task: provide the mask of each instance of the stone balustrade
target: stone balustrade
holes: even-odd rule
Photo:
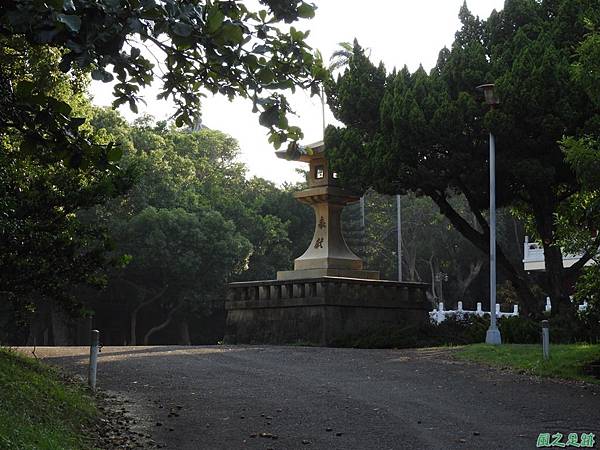
[[[328,346],[341,337],[384,325],[416,320],[426,320],[430,307],[425,295],[426,284],[338,277],[322,277],[320,278],[259,281],[230,283],[225,306],[227,312],[226,341],[233,343],[287,343],[302,342]]]
[[[267,307],[272,304],[280,304],[282,300],[321,298],[328,297],[332,294],[342,294],[345,299],[355,297],[365,301],[365,296],[375,303],[379,303],[382,299],[394,301],[397,305],[411,298],[415,300],[425,301],[425,286],[421,283],[401,282],[382,280],[370,280],[339,277],[323,277],[319,278],[288,280],[272,280],[230,283],[228,293],[227,304],[233,306],[239,302],[253,302],[254,306],[259,306]],[[329,299],[335,302],[335,297]]]

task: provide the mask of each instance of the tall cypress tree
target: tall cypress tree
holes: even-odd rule
[[[387,74],[382,66],[372,64],[359,46],[355,46],[351,63],[342,75],[328,83],[327,90],[334,114],[345,124],[345,128],[328,127],[326,141],[332,165],[346,182],[390,194],[413,190],[431,197],[457,230],[483,251],[488,251],[489,227],[486,219],[488,203],[488,130],[497,135],[497,207],[511,206],[527,216],[544,247],[546,263],[545,288],[559,311],[567,307],[566,292],[590,254],[568,269],[563,268],[558,213],[581,188],[565,158],[558,142],[563,135],[599,134],[599,109],[573,79],[571,66],[577,47],[586,34],[585,17],[600,10],[598,3],[585,0],[558,0],[538,2],[531,0],[507,0],[504,11],[493,12],[486,21],[474,17],[464,5],[459,12],[462,25],[451,48],[441,50],[437,65],[428,73],[421,67],[412,74],[407,68]],[[539,309],[539,300],[532,294],[529,281],[522,268],[511,263],[502,250],[498,248],[498,266],[512,282],[519,294],[526,312],[533,313]],[[484,83],[495,83],[501,106],[491,112],[474,87]],[[453,208],[449,199],[458,193],[463,194],[477,220],[475,227]]]

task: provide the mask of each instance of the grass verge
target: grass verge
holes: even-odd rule
[[[457,358],[498,367],[515,369],[523,373],[540,376],[585,381],[593,383],[600,383],[600,380],[584,373],[584,367],[593,362],[600,360],[600,345],[582,344],[550,344],[550,360],[543,361],[541,345],[515,344],[505,344],[498,346],[494,346],[483,344],[474,344],[460,348],[455,354]]]
[[[97,416],[94,400],[82,387],[65,382],[57,371],[33,359],[9,350],[0,348],[0,448],[7,450],[87,450],[94,447],[93,440],[85,435],[86,428]]]

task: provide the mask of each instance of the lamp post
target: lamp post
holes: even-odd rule
[[[440,272],[436,273],[435,278],[436,281],[439,282],[440,294],[439,298],[441,303],[444,303],[443,292],[443,282],[447,282],[448,280],[448,274],[445,273],[440,271]]]
[[[490,216],[490,252],[489,256],[490,272],[490,326],[486,334],[486,344],[498,345],[501,344],[501,335],[496,322],[496,202],[495,163],[495,137],[490,130],[489,139],[489,170],[490,192],[489,206]],[[493,109],[499,102],[495,95],[494,88],[494,84],[484,84],[477,87],[478,90],[483,91],[486,103]]]
[[[397,211],[397,250],[398,264],[397,262],[398,268],[398,281],[401,282],[403,281],[402,272],[402,236],[401,232],[402,228],[401,211],[401,198],[399,194],[396,195]]]

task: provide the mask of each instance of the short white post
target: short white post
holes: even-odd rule
[[[479,316],[482,316],[483,314],[482,308],[482,304],[481,302],[477,302],[476,314]]]
[[[519,309],[518,305],[513,305],[513,315],[518,316],[519,314]]]
[[[463,303],[464,302],[460,301],[458,303],[458,311],[463,311]]]
[[[445,316],[444,303],[442,302],[440,302],[438,306],[437,320],[438,324],[444,321],[445,320]]]
[[[501,315],[500,312],[500,304],[497,303],[495,306],[496,312],[496,317],[499,317]]]
[[[99,330],[91,330],[91,337],[90,354],[88,376],[88,383],[91,389],[95,391],[96,387],[97,369],[97,362],[99,350]]]
[[[548,360],[549,358],[550,353],[549,346],[549,321],[547,320],[543,320],[542,323],[542,336],[543,356],[544,360]]]

